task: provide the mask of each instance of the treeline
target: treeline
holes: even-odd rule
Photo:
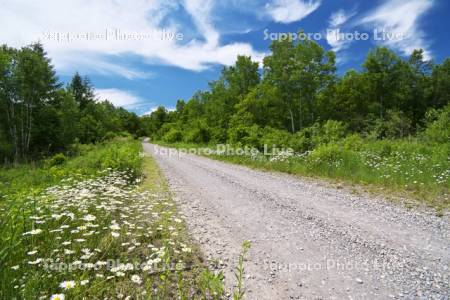
[[[0,163],[25,162],[42,158],[56,152],[68,151],[73,143],[94,143],[111,137],[117,134],[136,134],[139,129],[139,118],[133,113],[121,108],[117,108],[107,101],[100,102],[96,99],[94,90],[88,79],[75,74],[71,82],[66,86],[59,82],[52,65],[41,44],[35,44],[19,49],[10,48],[5,45],[0,47]]]
[[[338,138],[353,132],[370,139],[403,138],[419,134],[430,141],[449,142],[450,134],[450,58],[439,64],[424,60],[423,51],[416,49],[408,59],[403,59],[387,48],[379,47],[369,52],[360,71],[349,70],[342,77],[336,74],[335,54],[331,51],[326,51],[314,41],[305,40],[301,41],[281,40],[271,43],[271,54],[264,59],[262,73],[250,57],[239,56],[234,66],[224,68],[219,79],[210,83],[208,91],[199,91],[188,101],[178,100],[175,111],[167,111],[164,107],[160,107],[150,115],[142,118],[143,131],[149,136],[166,142],[217,143],[227,142],[261,147],[265,144],[290,146],[299,152],[311,149],[317,139]]]

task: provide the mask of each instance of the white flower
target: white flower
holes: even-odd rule
[[[43,259],[39,258],[34,261],[28,261],[28,264],[32,265],[36,265],[39,264],[42,260]]]
[[[131,281],[137,284],[141,284],[142,282],[142,280],[140,276],[138,275],[132,275],[131,277]]]
[[[125,276],[125,273],[120,271],[118,272],[117,272],[114,274],[118,277],[122,277]]]
[[[20,269],[19,268],[19,265],[14,265],[16,266],[12,266],[11,269],[16,270]]]
[[[121,235],[117,232],[113,232],[115,231],[111,232],[111,235],[115,238],[119,237]]]
[[[36,250],[31,251],[27,252],[27,255],[31,255],[30,256],[35,254],[39,251]]]
[[[93,215],[89,214],[85,216],[84,216],[83,220],[86,221],[92,221],[96,220],[96,217]]]
[[[60,287],[66,290],[70,289],[75,287],[75,281],[63,281],[60,285]]]
[[[36,229],[32,230],[28,232],[23,233],[23,235],[36,235],[42,233],[42,229]]]
[[[50,300],[64,300],[65,298],[64,294],[55,294],[51,296]]]
[[[81,282],[80,280],[80,285],[84,286],[85,285],[90,282],[88,281],[90,280],[82,280]]]
[[[120,230],[120,226],[117,224],[113,224],[108,227],[112,230]]]
[[[187,247],[183,247],[185,248],[182,248],[182,252],[189,253],[192,251],[191,248]]]

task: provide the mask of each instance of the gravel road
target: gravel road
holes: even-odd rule
[[[367,195],[357,195],[344,188],[339,189],[328,184],[282,174],[258,171],[193,155],[169,155],[167,148],[144,143],[144,149],[154,156],[168,180],[176,201],[192,235],[198,242],[203,252],[215,267],[224,271],[227,287],[231,289],[234,282],[233,273],[243,240],[249,240],[253,243],[245,264],[246,272],[245,285],[247,289],[246,299],[450,299],[450,222],[448,216],[440,218],[424,210],[409,210]]]

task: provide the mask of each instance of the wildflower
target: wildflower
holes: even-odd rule
[[[83,286],[89,283],[89,280],[82,280],[81,282],[80,280],[80,285]]]
[[[83,220],[86,221],[92,221],[96,220],[96,217],[93,215],[89,214],[85,216],[84,216]]]
[[[16,266],[12,266],[11,269],[16,270],[20,269],[19,268],[19,265],[14,265]]]
[[[32,265],[36,265],[39,264],[42,260],[43,259],[39,258],[34,261],[28,261],[28,264]]]
[[[120,230],[120,226],[117,224],[112,224],[112,225],[108,227],[112,230]]]
[[[60,287],[66,290],[71,289],[75,287],[75,281],[63,281],[60,285]]]
[[[183,247],[185,248],[182,248],[182,252],[189,253],[192,251],[191,248],[187,247]]]
[[[28,232],[23,233],[24,237],[26,235],[36,235],[42,233],[42,229],[35,229],[33,230],[32,230]]]
[[[111,232],[111,235],[115,238],[119,237],[121,235],[117,232],[113,232],[115,231]]]
[[[36,250],[31,251],[27,252],[27,255],[31,255],[30,256],[35,254],[39,251]]]
[[[55,294],[51,296],[50,300],[64,300],[65,298],[64,294]]]
[[[142,282],[142,280],[140,276],[138,275],[132,275],[131,277],[131,281],[135,283],[140,285]]]

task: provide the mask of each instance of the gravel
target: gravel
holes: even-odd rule
[[[448,216],[436,217],[433,212],[422,209],[409,210],[379,198],[363,194],[356,195],[345,188],[336,188],[326,183],[284,174],[258,171],[193,155],[171,153],[162,147],[144,143],[144,149],[153,155],[164,172],[192,235],[197,241],[214,269],[224,271],[226,287],[231,290],[235,284],[233,275],[243,240],[250,240],[252,245],[245,263],[246,274],[245,281],[247,299],[448,299],[450,295],[450,221]]]

